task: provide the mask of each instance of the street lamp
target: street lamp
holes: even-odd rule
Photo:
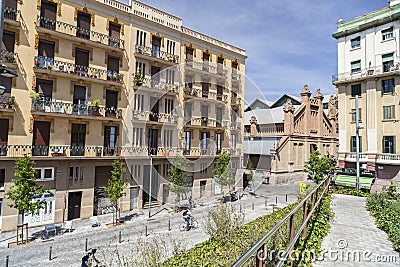
[[[350,112],[351,115],[355,114],[356,126],[356,189],[360,189],[361,188],[360,183],[360,149],[359,130],[362,129],[363,129],[363,127],[359,125],[359,115],[360,117],[359,111],[359,107],[358,109],[359,103],[359,97],[360,96],[356,95],[355,102],[355,110],[354,112]]]
[[[149,188],[149,214],[148,212],[149,219],[151,216],[151,209],[152,193],[152,181],[153,165],[153,161],[152,154],[150,154],[150,171]]]

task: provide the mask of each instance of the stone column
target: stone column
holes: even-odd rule
[[[323,98],[324,98],[320,90],[321,89],[317,89],[314,99],[316,99],[318,103],[318,113],[316,123],[316,129],[318,130],[318,134],[319,136],[323,136],[324,127],[323,124]]]
[[[311,121],[310,100],[311,93],[308,87],[308,85],[304,85],[304,86],[301,93],[302,103],[306,105],[305,110],[304,116],[304,120],[303,127],[304,125],[303,133],[307,135],[311,134],[310,133],[310,127],[307,126],[311,125]]]
[[[292,104],[290,99],[288,99],[283,109],[284,109],[284,135],[289,136],[293,134],[294,128],[294,110],[295,110]]]

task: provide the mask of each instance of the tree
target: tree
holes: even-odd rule
[[[230,170],[230,153],[226,151],[223,151],[219,156],[215,165],[213,172],[215,182],[217,182],[220,186],[221,184],[221,189],[226,186],[230,185],[234,182],[234,178]],[[222,191],[224,197],[224,193],[222,189]]]
[[[309,159],[306,163],[304,167],[304,171],[308,174],[308,178],[312,180],[316,183],[318,183],[322,181],[329,173],[331,171],[335,169],[336,161],[333,156],[321,156],[319,151],[317,150],[313,153],[312,153]]]
[[[176,194],[175,205],[175,209],[177,206],[177,204],[180,200],[180,194],[186,193],[188,191],[187,186],[188,186],[187,179],[187,174],[186,174],[188,163],[187,159],[185,158],[181,155],[177,155],[173,160],[171,163],[171,165],[168,170],[168,174],[170,183],[169,183],[168,187],[170,191]]]
[[[107,196],[112,204],[114,205],[115,209],[113,213],[113,224],[115,224],[117,220],[118,210],[119,210],[118,203],[118,202],[125,194],[123,191],[127,185],[127,183],[123,178],[123,174],[125,171],[122,160],[120,159],[114,161],[112,166],[113,166],[111,173],[111,177],[108,181],[108,185],[105,189]],[[114,212],[116,213],[114,217]]]
[[[20,159],[15,159],[15,171],[14,175],[16,178],[12,180],[13,184],[7,192],[6,195],[12,202],[7,205],[18,210],[22,213],[22,224],[24,224],[25,217],[25,213],[37,214],[39,210],[45,208],[46,202],[45,200],[33,201],[46,194],[53,194],[48,190],[44,189],[43,185],[37,184],[36,182],[35,171],[32,166],[35,164],[33,160],[30,159],[28,155],[24,155],[24,157]]]

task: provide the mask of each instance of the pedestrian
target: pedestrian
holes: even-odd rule
[[[96,251],[97,251],[96,249],[92,249],[91,252],[87,253],[82,259],[82,263],[81,267],[97,267],[100,262],[95,256]],[[95,265],[94,266],[94,261],[97,264]]]

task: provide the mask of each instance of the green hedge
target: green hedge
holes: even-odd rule
[[[193,267],[198,266],[230,266],[235,262],[275,225],[289,212],[299,203],[297,202],[282,209],[278,210],[271,214],[259,218],[246,224],[239,228],[232,239],[228,242],[223,244],[215,240],[211,239],[197,245],[193,248],[181,254],[173,256],[164,262],[163,266],[189,266]],[[283,234],[287,236],[287,232]]]
[[[367,199],[367,203],[366,208],[375,219],[377,226],[388,234],[388,238],[393,244],[394,249],[398,252],[400,252],[400,197],[395,197],[389,193],[385,193],[371,194]]]
[[[334,187],[330,189],[332,193],[336,194],[340,194],[358,196],[363,197],[367,197],[371,194],[368,192],[366,192],[358,189],[345,187],[337,186]]]

